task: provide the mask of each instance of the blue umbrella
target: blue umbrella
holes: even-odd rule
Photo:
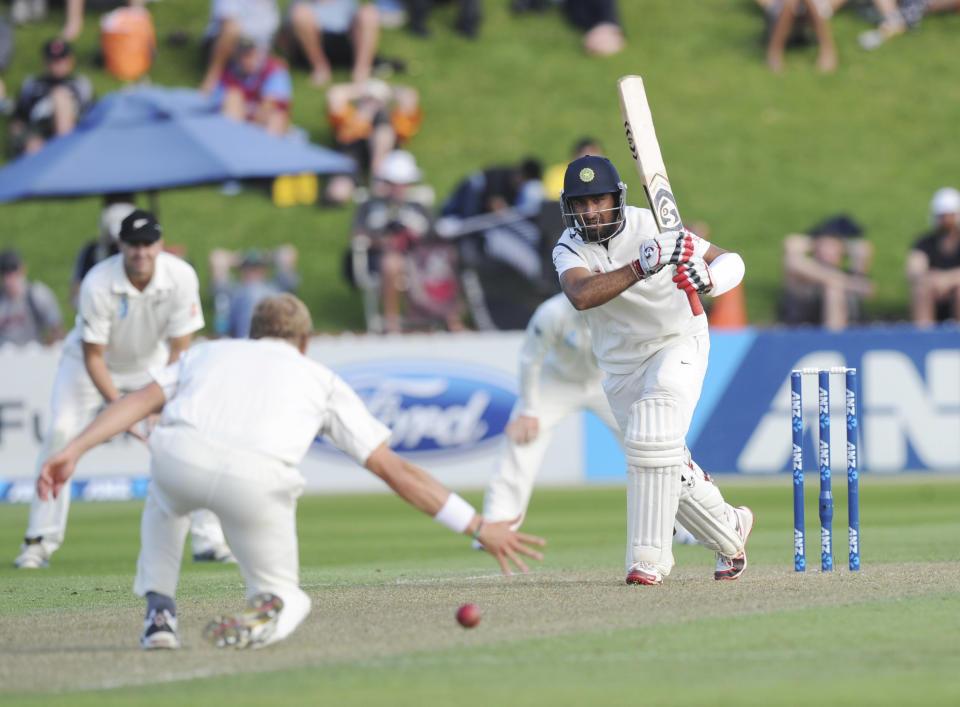
[[[0,202],[33,197],[57,197],[151,190],[232,179],[259,178],[298,173],[347,174],[355,171],[355,161],[334,151],[294,139],[274,137],[255,125],[233,121],[219,113],[204,94],[193,90],[152,87],[139,87],[110,94],[98,101],[70,134],[49,141],[39,152],[17,159],[0,170]]]

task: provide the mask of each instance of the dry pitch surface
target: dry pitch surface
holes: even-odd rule
[[[531,638],[680,622],[696,619],[780,612],[818,606],[834,606],[953,592],[960,583],[960,563],[915,563],[865,567],[859,574],[842,569],[830,574],[811,571],[801,575],[783,568],[751,567],[739,582],[714,582],[705,568],[679,567],[662,587],[627,586],[611,572],[587,571],[541,572],[509,578],[492,576],[414,581],[346,587],[307,587],[314,601],[313,613],[289,640],[263,651],[215,650],[200,639],[203,626],[212,616],[238,609],[237,603],[185,602],[180,604],[182,650],[146,653],[137,646],[142,617],[140,609],[106,607],[101,610],[41,612],[3,621],[4,646],[0,651],[0,687],[10,691],[69,691],[152,683],[234,673],[372,661],[399,655]],[[476,603],[485,614],[477,629],[465,630],[456,624],[453,613],[464,602]]]

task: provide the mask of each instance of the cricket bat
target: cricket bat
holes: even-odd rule
[[[627,75],[618,80],[619,101],[628,145],[652,212],[660,232],[683,228],[676,202],[663,160],[642,78],[637,75]],[[697,292],[687,293],[690,306],[694,315],[700,315],[704,311]]]

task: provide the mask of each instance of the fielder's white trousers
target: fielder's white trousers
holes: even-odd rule
[[[555,429],[568,415],[584,410],[592,411],[607,425],[619,440],[621,436],[599,379],[593,378],[582,381],[571,381],[558,376],[548,369],[542,369],[539,383],[540,399],[537,409],[532,413],[539,421],[539,434],[531,443],[519,444],[510,439],[506,440],[497,468],[485,494],[483,515],[488,521],[496,522],[515,519],[525,514],[531,496],[535,478],[539,470]],[[511,421],[519,414],[519,403],[511,413]]]
[[[50,421],[36,466],[36,473],[38,477],[43,464],[48,457],[58,452],[77,434],[89,424],[104,404],[104,399],[91,380],[82,359],[66,354],[61,357],[53,387],[50,409]],[[43,537],[42,545],[48,554],[52,554],[64,541],[70,504],[70,493],[66,490],[55,499],[41,501],[35,493],[31,503],[26,538]],[[194,553],[202,553],[224,544],[224,536],[216,516],[208,512],[202,512],[195,515],[192,529],[192,548]],[[146,373],[124,374],[111,372],[112,379],[121,394],[133,391],[149,383],[151,379]]]
[[[153,456],[152,479],[141,522],[141,548],[133,592],[142,597],[150,591],[175,596],[190,512],[207,507],[219,517],[247,586],[247,599],[266,591],[280,596],[284,603],[273,640],[279,640],[290,634],[310,612],[310,599],[299,587],[299,563],[296,524],[296,504],[306,482],[296,468],[252,452],[238,451],[205,439],[191,428],[184,426],[157,426],[149,439]]]
[[[676,338],[637,366],[632,372],[621,374],[608,373],[602,382],[610,407],[619,426],[625,433],[634,403],[643,399],[659,398],[673,400],[680,417],[680,425],[685,436],[699,398],[708,361],[709,349],[708,334]],[[639,523],[645,514],[670,506],[661,499],[645,498],[643,485],[634,483],[633,475],[640,472],[630,469],[628,463],[628,533],[625,563],[628,572],[639,561],[647,557],[649,549],[641,545],[631,528]],[[662,555],[657,563],[667,575],[674,563],[670,543],[659,549]],[[663,527],[673,529],[675,522],[677,498],[672,503],[672,517],[663,517]],[[674,486],[679,486],[680,466],[678,468]],[[662,491],[672,493],[669,483]]]

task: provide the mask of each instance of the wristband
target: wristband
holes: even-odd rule
[[[470,504],[455,493],[451,492],[443,506],[434,517],[435,520],[445,526],[457,533],[463,533],[466,529],[476,514],[475,509]]]
[[[633,273],[637,280],[637,281],[641,281],[644,277],[642,269],[640,265],[639,259],[635,259],[637,260],[630,261],[629,265]]]
[[[481,515],[479,523],[476,530],[472,535],[472,540],[477,540],[484,526],[484,519]]]

